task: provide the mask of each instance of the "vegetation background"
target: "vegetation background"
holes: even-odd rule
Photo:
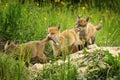
[[[61,26],[61,31],[72,28],[74,27],[76,22],[77,16],[78,15],[85,18],[89,16],[90,18],[90,22],[95,25],[97,25],[101,19],[103,21],[103,25],[101,30],[97,33],[96,44],[100,46],[120,46],[120,1],[118,0],[108,0],[110,1],[104,0],[0,0],[0,42],[4,42],[8,40],[15,41],[19,41],[19,43],[22,43],[34,40],[41,40],[46,37],[47,33],[47,28],[49,25],[52,26],[57,26],[59,23]],[[6,55],[1,52],[0,55],[0,79],[5,80],[26,80],[27,76],[27,72],[24,68],[24,64],[23,60],[20,60],[16,61],[10,57]],[[76,69],[71,64],[70,68],[66,69],[65,66],[62,69],[62,71],[57,70],[60,72],[62,77],[62,72],[65,68],[69,74],[69,70],[76,72],[71,75],[68,75],[67,72],[65,76],[68,76],[61,80],[76,80],[75,78],[73,79],[73,78],[77,73]],[[55,79],[51,78],[47,79],[48,80],[59,80],[61,79]],[[47,50],[49,54],[50,52],[49,47],[47,47]],[[35,79],[38,80],[43,80],[39,78],[37,78]],[[52,71],[51,68],[49,71],[53,72]],[[59,75],[53,75],[56,76],[61,76]],[[70,79],[68,77],[71,76]]]

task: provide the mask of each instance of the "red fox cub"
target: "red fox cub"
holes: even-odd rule
[[[100,22],[97,26],[93,26],[89,21],[89,17],[85,19],[81,18],[78,16],[77,20],[77,24],[76,24],[75,28],[80,28],[79,35],[80,40],[84,39],[85,41],[84,47],[86,47],[91,44],[94,44],[97,31],[99,31],[101,29],[102,25],[102,21],[100,21]]]
[[[77,32],[80,30],[76,28],[63,31],[61,34],[60,30],[60,26],[56,26],[58,27],[48,27],[48,36],[51,40],[52,38],[51,44],[53,49],[53,53],[54,57],[55,57],[64,53],[67,54],[65,53],[71,52],[75,52],[79,50],[80,49],[82,49],[83,45],[82,47],[82,42],[79,38],[79,36],[77,36]],[[79,48],[78,46],[79,44]]]
[[[4,52],[6,53],[15,53],[19,56],[20,55],[24,58],[26,59],[29,55],[30,59],[37,57],[43,61],[44,63],[48,61],[47,60],[45,54],[43,53],[44,51],[45,43],[49,41],[49,38],[46,38],[41,41],[31,41],[26,43],[20,44],[16,44],[13,42],[11,42],[7,41],[4,47]],[[12,54],[14,55],[16,54]]]

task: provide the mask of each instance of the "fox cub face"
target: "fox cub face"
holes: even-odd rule
[[[4,47],[4,50],[2,50],[6,53],[11,53],[13,50],[14,49],[17,47],[17,44],[13,42],[7,41]]]
[[[78,16],[77,19],[76,28],[81,28],[79,27],[83,28],[81,27],[86,27],[89,20],[89,17],[85,19],[81,18]]]
[[[60,26],[56,27],[48,27],[48,38],[52,40],[53,41],[55,45],[59,45],[60,39]]]

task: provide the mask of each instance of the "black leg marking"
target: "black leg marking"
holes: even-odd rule
[[[84,47],[87,47],[88,46],[88,42],[85,42]]]
[[[95,37],[92,37],[91,40],[92,40],[92,44],[94,44],[95,40]]]
[[[83,46],[82,45],[78,45],[78,50],[82,50],[83,48]]]

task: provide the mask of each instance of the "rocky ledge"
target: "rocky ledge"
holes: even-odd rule
[[[86,57],[91,54],[97,51],[98,52],[104,51],[108,51],[110,53],[114,56],[118,56],[119,53],[120,55],[120,47],[99,47],[95,44],[88,46],[88,48],[86,49],[81,50],[83,51],[79,51],[75,53],[71,54],[68,56],[67,57],[65,61],[64,61],[60,59],[53,63],[56,64],[60,65],[65,62],[65,63],[69,62],[67,61],[70,60],[73,64],[77,66],[78,70],[78,71],[82,71],[84,73],[88,72],[87,71],[88,66],[87,68],[87,66],[80,66],[79,64],[85,63],[87,65],[91,63],[92,65],[92,60],[90,60],[90,57],[87,61]],[[36,77],[39,72],[40,74],[41,69],[42,71],[44,67],[49,67],[51,64],[50,63],[44,64],[37,63],[35,64],[30,67],[29,68],[31,72],[30,76],[31,74],[32,76],[30,77],[34,76],[32,77]],[[102,58],[106,58],[105,57],[103,54],[100,58],[98,54],[97,59],[98,57],[99,61],[100,66],[104,68],[105,67],[103,62],[101,60]],[[69,57],[70,59],[68,59]]]

